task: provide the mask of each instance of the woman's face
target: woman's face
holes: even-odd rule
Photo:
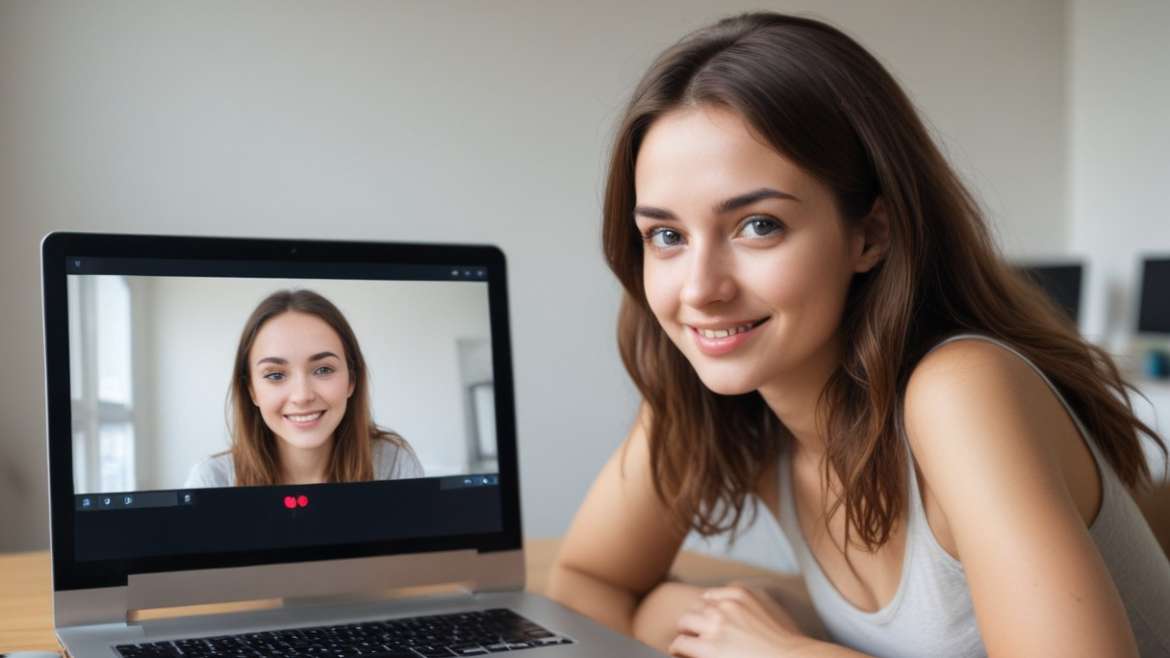
[[[250,390],[253,403],[258,407],[265,423],[280,440],[291,447],[306,449],[318,448],[330,441],[346,410],[348,399],[354,389],[340,337],[326,322],[316,316],[297,312],[285,312],[268,320],[260,329],[248,356],[251,375]]]
[[[800,375],[803,369],[835,351],[834,339],[852,275],[874,265],[862,230],[846,227],[828,188],[754,136],[742,118],[730,110],[701,106],[674,111],[656,119],[643,140],[635,166],[636,206],[634,219],[645,241],[643,267],[645,293],[654,315],[709,389],[722,394],[741,394]]]

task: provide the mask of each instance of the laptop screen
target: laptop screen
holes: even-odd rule
[[[502,268],[471,252],[445,262],[372,262],[258,258],[206,258],[110,255],[82,249],[64,255],[65,308],[67,319],[68,426],[72,560],[78,563],[113,561],[126,567],[175,568],[168,557],[235,556],[233,563],[280,561],[280,555],[318,558],[451,547],[451,539],[490,536],[504,531],[497,392],[491,280],[502,281]],[[213,567],[219,559],[187,563]],[[318,242],[316,259],[329,249]]]

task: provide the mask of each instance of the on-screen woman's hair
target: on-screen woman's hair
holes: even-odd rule
[[[1001,260],[979,207],[934,144],[907,96],[877,59],[839,30],[815,20],[769,13],[753,13],[726,19],[693,33],[660,55],[637,87],[615,137],[604,201],[603,247],[608,263],[625,288],[617,331],[621,356],[650,411],[649,441],[653,482],[680,526],[708,535],[735,528],[763,471],[792,437],[757,393],[723,397],[707,389],[655,319],[645,296],[642,278],[643,242],[633,220],[635,159],[650,124],[669,111],[694,106],[718,106],[737,112],[769,145],[830,188],[844,222],[858,222],[881,196],[889,216],[890,246],[884,263],[852,280],[840,326],[844,357],[819,397],[818,416],[827,433],[825,472],[840,480],[844,492],[829,505],[826,518],[844,506],[847,545],[851,531],[868,550],[884,544],[907,502],[906,449],[897,432],[901,398],[913,367],[934,344],[955,333],[976,332],[1002,339],[1017,348],[1047,374],[1070,404],[1118,475],[1131,489],[1150,477],[1139,443],[1139,432],[1158,437],[1134,415],[1118,368],[1103,350],[1086,342],[1041,290]]]
[[[260,330],[270,320],[289,311],[315,316],[330,326],[340,338],[349,375],[354,387],[343,416],[334,432],[331,456],[326,472],[328,482],[370,481],[374,479],[373,444],[374,440],[387,440],[400,448],[411,449],[398,434],[375,426],[370,409],[366,364],[355,335],[342,313],[328,299],[311,290],[282,290],[273,293],[260,302],[245,323],[236,352],[228,398],[232,444],[230,452],[234,462],[236,485],[279,485],[281,473],[276,437],[264,421],[250,394],[251,378],[249,355]]]

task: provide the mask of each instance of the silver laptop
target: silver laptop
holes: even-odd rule
[[[517,651],[528,657],[660,655],[540,596],[525,593],[505,258],[495,247],[54,233],[42,242],[45,357],[55,631],[72,657],[297,657],[502,655]],[[141,611],[201,604],[276,599],[260,610],[165,617]]]

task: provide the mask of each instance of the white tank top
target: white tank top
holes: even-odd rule
[[[912,462],[907,463],[908,482],[907,536],[900,583],[892,600],[877,612],[862,612],[842,596],[824,574],[805,541],[797,519],[791,485],[791,464],[787,450],[780,457],[780,526],[789,541],[814,606],[834,642],[880,658],[976,658],[988,655],[980,637],[963,565],[940,546],[928,524]],[[965,338],[985,340],[1010,351],[1030,365],[1054,391],[1089,447],[1101,476],[1102,494],[1100,509],[1089,530],[1121,595],[1142,657],[1170,657],[1170,564],[1131,496],[1063,397],[1048,379],[1030,360],[1003,342],[985,336],[969,334],[952,337],[942,343]]]

